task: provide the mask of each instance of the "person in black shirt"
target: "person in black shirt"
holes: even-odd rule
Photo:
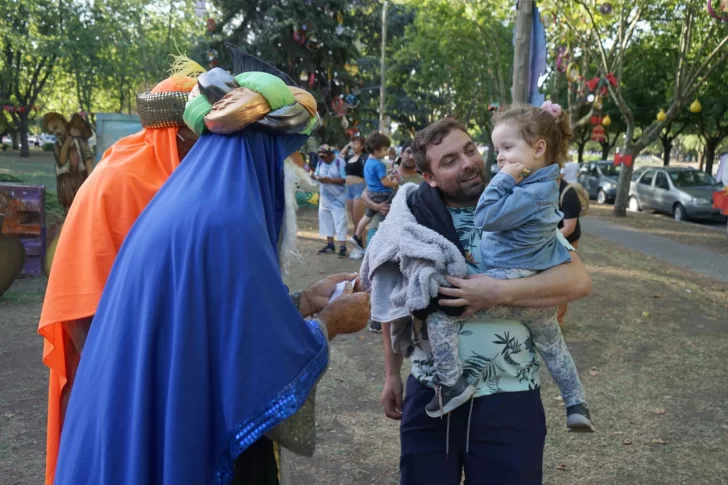
[[[564,216],[558,225],[559,229],[573,247],[578,250],[578,247],[581,233],[580,228],[579,215],[582,209],[576,190],[561,178],[560,184],[559,209],[563,212]],[[558,306],[558,310],[557,317],[559,325],[563,325],[564,318],[569,304],[565,303]]]
[[[340,158],[345,161],[346,185],[346,199],[347,211],[354,224],[354,228],[356,228],[364,214],[365,208],[361,195],[366,187],[366,183],[364,177],[364,165],[368,157],[364,149],[365,139],[360,136],[355,136],[351,140],[342,150],[340,154]]]

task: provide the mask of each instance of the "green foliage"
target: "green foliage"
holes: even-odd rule
[[[52,143],[44,143],[42,146],[42,151],[47,152],[52,152],[54,148],[54,144]]]
[[[344,0],[313,1],[309,0],[291,0],[284,2],[265,0],[253,0],[233,1],[221,0],[216,3],[222,15],[218,29],[224,33],[229,41],[237,45],[247,52],[266,61],[286,73],[312,93],[319,103],[319,111],[324,119],[324,129],[315,134],[323,142],[342,145],[346,140],[341,120],[334,115],[334,104],[342,96],[353,93],[360,93],[363,81],[361,75],[348,72],[345,66],[356,64],[361,55],[361,42],[371,40],[365,38],[366,24],[374,25],[381,16],[377,17],[375,10],[378,5],[374,0],[351,2]],[[214,43],[223,66],[228,68],[232,66],[223,45]],[[351,125],[360,119],[357,109],[350,109],[345,117]],[[303,43],[294,39],[294,30],[306,37]],[[308,83],[313,74],[313,85]]]
[[[414,21],[406,27],[404,35],[395,40],[391,64],[388,73],[388,114],[411,134],[430,123],[446,116],[453,116],[464,122],[478,135],[488,139],[490,114],[487,108],[490,102],[508,103],[512,58],[512,26],[504,15],[499,17],[496,2],[482,1],[465,1],[427,0],[409,3],[415,14]]]
[[[23,180],[13,175],[5,173],[0,173],[0,182],[9,183],[23,183]]]

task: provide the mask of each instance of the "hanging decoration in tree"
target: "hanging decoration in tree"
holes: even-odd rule
[[[711,17],[715,18],[715,19],[723,21],[728,22],[728,15],[719,15],[713,8],[712,4],[714,0],[707,0],[707,9]],[[719,5],[719,9],[724,13],[728,13],[728,4],[725,0],[721,0]]]
[[[217,50],[213,49],[208,49],[208,50],[206,54],[209,67],[211,69],[217,66],[218,66],[219,62],[218,58],[218,54]]]
[[[665,109],[660,109],[656,117],[657,121],[661,122],[666,120],[667,116],[664,110]]]
[[[562,45],[557,48],[557,54],[556,67],[557,71],[562,73],[566,72],[568,60],[569,57],[567,51],[567,46]]]
[[[206,22],[206,28],[208,32],[208,33],[212,33],[216,30],[217,24],[216,26],[216,21],[212,18],[208,18]]]
[[[601,96],[597,95],[594,100],[593,105],[595,110],[596,109],[597,111],[601,111],[603,107],[603,101]]]
[[[599,10],[602,15],[610,15],[612,12],[613,8],[612,4],[608,2],[603,2],[600,6]]]
[[[611,119],[609,115],[606,115],[602,120],[602,125],[605,127],[607,127],[611,125]]]
[[[488,106],[488,111],[491,112],[495,112],[499,111],[501,106],[499,102],[491,102]]]
[[[599,125],[597,125],[592,129],[591,140],[600,142],[605,140],[605,130],[603,126]]]
[[[349,75],[353,76],[357,76],[359,72],[359,69],[358,64],[356,59],[350,59],[344,66],[344,68]]]
[[[566,74],[568,78],[571,82],[576,82],[580,79],[580,75],[578,67],[575,63],[571,62],[567,67],[566,70]]]
[[[320,41],[314,38],[309,38],[305,43],[306,48],[311,52],[315,52],[319,50],[324,44]]]
[[[299,45],[304,45],[306,41],[306,38],[305,33],[303,29],[298,29],[294,27],[293,29],[293,33],[292,37],[294,42],[295,43]]]
[[[349,126],[349,124],[348,120],[344,117],[342,117],[341,120],[342,127],[346,130]]]
[[[618,166],[622,163],[623,163],[628,167],[632,166],[633,159],[633,155],[620,155],[619,153],[615,153],[614,166]]]
[[[351,109],[355,109],[359,104],[359,100],[357,96],[353,94],[349,94],[344,97],[344,101],[348,108]]]
[[[700,104],[699,100],[695,99],[691,104],[689,108],[690,111],[695,114],[700,113],[702,109],[701,102]]]
[[[332,101],[332,108],[334,112],[335,116],[340,118],[346,115],[348,109],[346,104],[343,99],[342,95],[335,97]]]

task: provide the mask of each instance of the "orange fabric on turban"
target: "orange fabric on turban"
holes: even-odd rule
[[[70,394],[70,390],[80,358],[80,349],[88,330],[88,325],[81,325],[78,321],[86,321],[95,314],[105,284],[115,258],[129,230],[148,203],[180,163],[176,142],[177,128],[146,129],[118,141],[105,152],[99,164],[80,188],[66,218],[58,243],[48,283],[38,330],[44,341],[43,362],[50,368],[46,468],[46,485],[53,484],[64,414]],[[153,89],[153,93],[178,91],[189,92],[196,83],[194,78],[173,76],[160,83]]]

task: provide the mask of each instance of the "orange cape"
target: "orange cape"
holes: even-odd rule
[[[81,187],[68,214],[60,236],[48,283],[38,331],[44,338],[43,361],[50,369],[47,440],[46,485],[51,485],[54,479],[65,405],[63,390],[75,374],[80,356],[71,339],[69,324],[76,320],[94,316],[113,263],[123,241],[136,219],[179,163],[176,140],[177,128],[148,129],[122,139],[106,151],[101,161]]]

